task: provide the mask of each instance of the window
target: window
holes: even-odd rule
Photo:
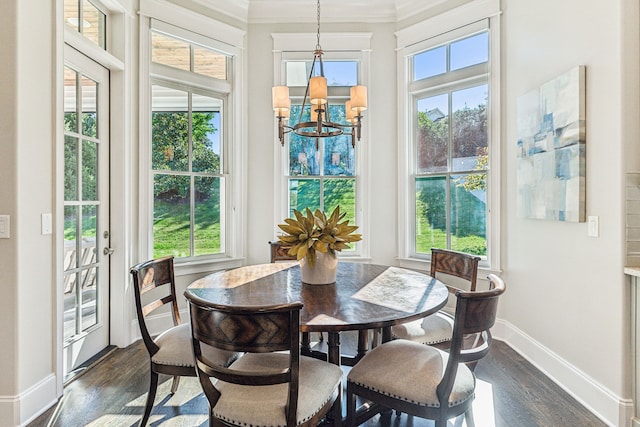
[[[180,90],[160,85],[152,85],[152,163],[154,204],[153,215],[153,258],[169,255],[183,257],[216,254],[224,251],[223,226],[222,222],[223,214],[225,179],[221,167],[224,163],[221,149],[222,119],[224,100],[212,96],[202,95],[189,90]]]
[[[291,133],[287,134],[284,147],[280,149],[277,139],[277,127],[274,125],[274,142],[277,146],[275,165],[276,180],[280,183],[276,196],[276,224],[283,218],[293,216],[293,209],[304,211],[307,207],[312,210],[319,209],[331,212],[338,204],[351,224],[357,225],[360,233],[367,234],[368,230],[362,208],[368,204],[368,196],[365,191],[368,172],[366,158],[369,149],[368,130],[368,118],[365,112],[362,124],[362,136],[353,148],[350,134],[316,140]],[[323,33],[322,38],[324,74],[328,84],[329,119],[333,122],[347,124],[345,116],[345,102],[350,98],[350,86],[368,85],[368,74],[370,58],[370,33]],[[292,103],[288,125],[309,121],[311,113],[307,100],[305,111],[300,111],[314,56],[308,50],[317,43],[316,34],[299,34],[273,33],[275,76],[274,85],[287,85]],[[353,245],[351,250],[342,252],[339,256],[366,258],[368,254],[368,243],[365,239]],[[315,74],[319,75],[319,67],[316,63]],[[280,229],[274,228],[274,236]]]
[[[154,259],[168,254],[180,258],[225,255],[227,251],[229,174],[229,136],[225,126],[229,121],[229,100],[232,94],[229,71],[233,56],[215,49],[220,43],[152,19],[150,34],[151,83],[150,146],[151,185],[153,194],[152,226],[152,251]]]
[[[106,14],[98,7],[98,3],[90,0],[64,0],[64,18],[65,24],[81,34],[101,48],[106,49]]]
[[[406,178],[406,193],[400,196],[406,203],[400,208],[408,213],[404,215],[403,258],[409,260],[430,259],[431,248],[442,248],[466,252],[480,256],[484,267],[494,268],[498,265],[497,244],[497,209],[499,200],[491,190],[498,177],[498,155],[497,132],[491,132],[498,128],[495,98],[497,53],[492,51],[492,31],[497,31],[497,22],[486,15],[488,6],[497,8],[497,3],[486,0],[484,6],[469,5],[470,14],[484,15],[485,19],[479,19],[474,24],[462,25],[458,22],[439,23],[438,28],[443,30],[450,25],[451,29],[425,38],[424,30],[431,24],[427,21],[399,32],[399,56],[408,77],[401,87],[406,92],[399,97],[405,105],[403,109],[408,131],[404,136],[409,161],[401,161],[400,170]]]
[[[487,216],[487,197],[488,136],[487,115],[488,87],[485,73],[470,86],[465,79],[463,83],[453,77],[450,84],[444,88],[440,87],[436,90],[417,93],[413,96],[415,112],[413,119],[416,155],[415,174],[415,254],[430,254],[431,248],[451,249],[483,256],[487,254],[486,222]],[[453,44],[445,46],[451,50]],[[447,67],[451,71],[451,61]]]

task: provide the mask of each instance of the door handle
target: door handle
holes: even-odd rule
[[[113,254],[115,250],[111,248],[107,247],[106,246],[103,250],[103,254],[106,256]]]

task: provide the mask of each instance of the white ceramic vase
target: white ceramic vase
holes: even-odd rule
[[[322,285],[335,283],[338,261],[337,256],[327,253],[316,251],[316,260],[313,268],[310,267],[307,261],[306,257],[299,261],[301,273],[302,282],[311,285]]]

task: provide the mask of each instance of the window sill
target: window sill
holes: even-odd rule
[[[174,267],[176,277],[195,274],[211,273],[217,271],[235,268],[242,266],[244,259],[242,258],[224,258],[216,259],[209,258],[205,260],[176,260]]]

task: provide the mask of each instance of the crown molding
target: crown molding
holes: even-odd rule
[[[398,22],[446,2],[447,0],[352,0],[348,2],[341,0],[321,0],[321,23],[343,23],[347,22],[370,23]],[[316,0],[190,0],[194,3],[217,13],[221,13],[244,23],[299,23],[316,22]]]

